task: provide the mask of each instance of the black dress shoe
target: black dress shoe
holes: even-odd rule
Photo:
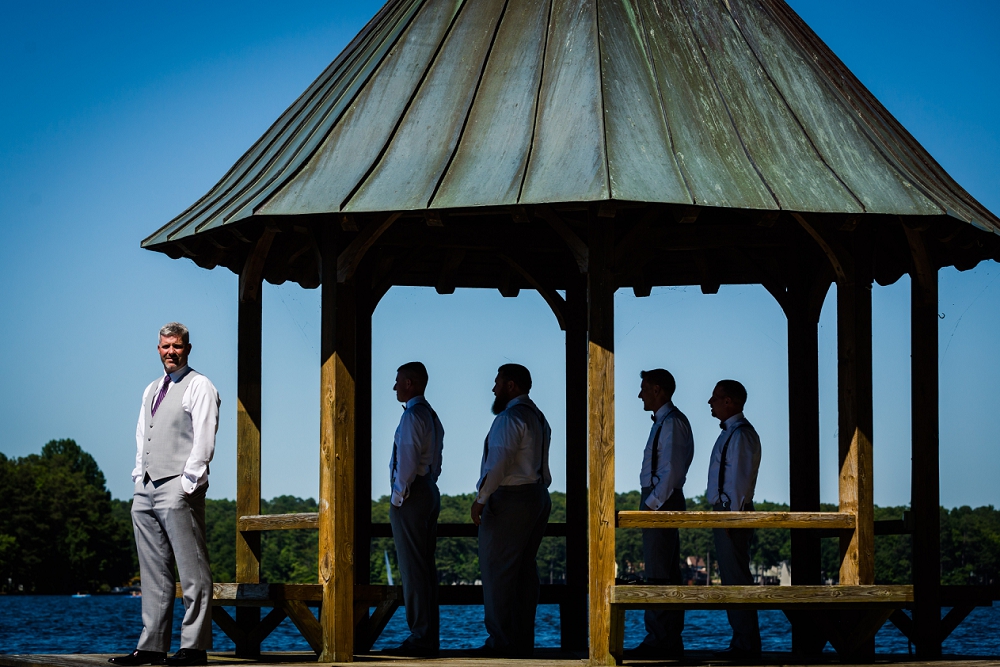
[[[422,647],[404,642],[404,643],[397,647],[384,649],[380,652],[385,655],[420,658],[424,658],[437,657],[439,653],[437,649]]]
[[[207,651],[203,650],[181,648],[179,651],[172,656],[164,659],[163,664],[174,667],[203,666],[208,664],[207,655]]]
[[[629,660],[678,660],[683,658],[684,652],[683,644],[679,646],[663,647],[653,646],[644,642],[634,648],[623,650],[623,658]]]
[[[761,651],[756,651],[734,647],[731,647],[725,651],[715,652],[713,655],[714,658],[730,661],[747,662],[752,662],[761,660]]]
[[[128,655],[112,657],[107,662],[124,667],[132,667],[149,664],[161,664],[167,654],[163,652],[147,651],[137,649]]]

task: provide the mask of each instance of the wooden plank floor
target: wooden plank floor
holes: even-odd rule
[[[446,651],[437,659],[410,659],[384,656],[377,654],[356,656],[356,662],[368,667],[474,667],[478,665],[488,665],[499,667],[579,667],[586,665],[586,660],[573,654],[564,653],[556,649],[536,650],[536,657],[532,660],[464,658],[461,651]],[[14,655],[0,655],[0,667],[106,667],[110,654]],[[285,667],[305,663],[315,663],[315,656],[310,653],[265,653],[259,662],[235,658],[232,654],[212,653],[209,662],[210,666],[226,667],[244,665]],[[675,666],[699,666],[735,664],[713,658],[709,652],[689,651],[683,661],[625,661],[638,667]],[[784,666],[799,664],[840,665],[835,655],[827,654],[815,662],[801,663],[788,653],[765,653],[762,660],[754,664],[759,667]],[[961,667],[1000,667],[1000,656],[989,658],[946,656],[934,664]],[[853,667],[876,667],[890,664],[895,667],[926,666],[909,655],[878,655],[873,663],[851,663]]]

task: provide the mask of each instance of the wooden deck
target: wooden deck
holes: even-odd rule
[[[384,656],[377,654],[355,656],[355,661],[374,667],[474,667],[478,665],[493,665],[499,667],[584,667],[588,663],[583,654],[571,654],[555,649],[539,649],[531,660],[473,658],[465,656],[462,651],[444,651],[438,659],[410,659]],[[0,667],[106,667],[110,654],[16,655],[0,655]],[[209,660],[210,666],[251,665],[255,667],[299,665],[303,663],[316,663],[316,655],[309,653],[264,653],[260,662],[237,658],[231,653],[212,653]],[[710,652],[690,650],[683,661],[626,661],[626,664],[653,667],[659,665],[697,666],[737,664],[713,658]],[[762,667],[808,664],[827,665],[842,664],[834,654],[825,654],[816,660],[808,663],[800,662],[789,653],[765,653],[762,660],[753,664]],[[1000,656],[990,657],[946,656],[936,665],[952,665],[958,667],[1000,667]],[[851,662],[852,667],[879,666],[889,664],[904,667],[926,665],[911,655],[880,655],[872,662]],[[319,663],[328,665],[349,663]]]

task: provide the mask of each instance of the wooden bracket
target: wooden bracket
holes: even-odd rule
[[[911,272],[911,278],[919,283],[923,293],[927,293],[933,289],[937,279],[937,271],[933,264],[922,232],[909,226],[900,218],[901,225],[907,240],[913,262],[913,268]]]
[[[353,276],[357,268],[367,251],[390,226],[401,216],[401,211],[389,215],[382,220],[373,222],[365,226],[340,254],[337,259],[337,281],[341,283],[345,282]]]
[[[845,248],[823,227],[819,223],[809,220],[802,214],[795,212],[789,212],[793,217],[816,242],[827,257],[835,273],[837,282],[841,284],[851,284],[855,278],[855,269],[853,257],[849,251]]]
[[[263,270],[269,250],[278,229],[270,225],[265,228],[264,232],[254,245],[244,264],[243,269],[240,273],[239,286],[239,301],[257,301],[260,297]]]
[[[438,294],[453,294],[456,288],[454,274],[464,260],[466,253],[465,249],[451,249],[448,252],[437,281],[436,290]]]
[[[320,623],[306,604],[299,600],[283,600],[280,604],[285,612],[315,653],[320,654],[323,650],[323,630]]]
[[[549,206],[539,206],[537,212],[564,241],[567,245],[573,256],[581,273],[587,273],[589,269],[589,250],[587,244],[577,235],[557,212]]]
[[[557,319],[560,329],[566,331],[566,301],[555,291],[544,286],[527,271],[522,264],[508,255],[504,254],[498,254],[498,257],[504,261],[516,272],[522,276],[529,285],[539,293],[549,306]]]

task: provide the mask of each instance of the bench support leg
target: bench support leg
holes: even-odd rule
[[[625,616],[625,609],[616,605],[611,605],[610,616],[610,644],[609,649],[612,656],[617,664],[622,664],[624,648]]]

